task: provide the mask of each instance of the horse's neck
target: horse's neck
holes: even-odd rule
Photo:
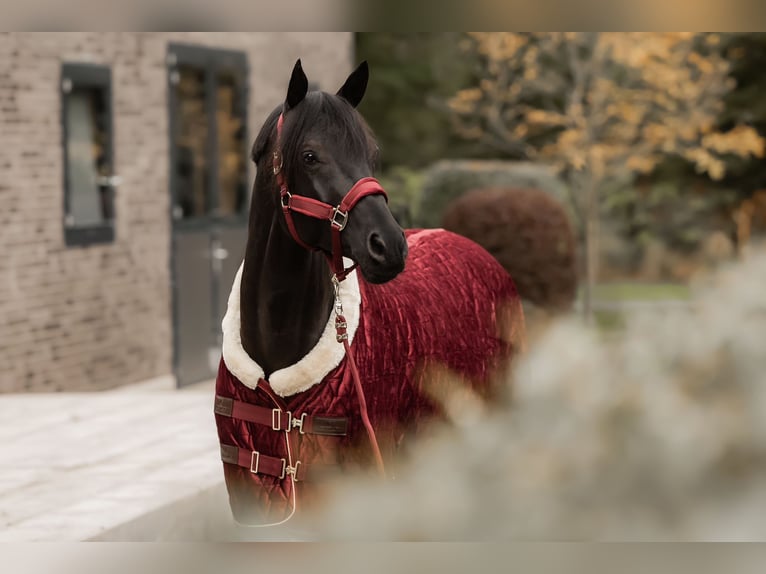
[[[277,218],[282,216],[280,212],[262,213],[252,217],[243,268],[241,288],[241,335],[243,347],[249,356],[263,368],[266,378],[275,371],[295,363],[314,347],[323,332],[332,308],[332,285],[329,279],[327,263],[321,253],[308,251],[297,244],[280,226]]]

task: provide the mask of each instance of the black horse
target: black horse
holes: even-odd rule
[[[457,373],[476,393],[488,395],[492,374],[516,346],[514,338],[523,323],[517,292],[509,276],[486,251],[468,240],[441,230],[403,232],[389,210],[385,193],[373,176],[379,152],[372,132],[357,111],[369,78],[366,62],[356,68],[336,94],[308,91],[308,81],[298,61],[293,70],[285,102],[270,114],[254,143],[252,157],[257,166],[244,262],[233,286],[224,323],[223,355],[216,388],[216,416],[227,485],[235,517],[246,522],[261,521],[256,507],[266,508],[267,522],[293,515],[303,480],[310,482],[317,470],[359,468],[375,460],[380,471],[420,423],[441,411],[430,389],[446,387],[444,378],[424,376],[429,371]],[[357,264],[361,277],[348,266]]]

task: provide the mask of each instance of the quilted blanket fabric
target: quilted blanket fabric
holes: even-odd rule
[[[434,389],[438,389],[440,373],[456,374],[483,398],[491,394],[490,382],[497,369],[504,367],[523,339],[523,315],[514,282],[492,256],[471,241],[443,230],[407,231],[409,254],[404,272],[386,284],[372,286],[352,272],[341,288],[353,356],[359,369],[369,412],[385,462],[394,460],[399,449],[432,417],[443,415],[443,404],[434,398]],[[351,469],[374,469],[374,460],[360,413],[358,400],[342,345],[336,342],[332,316],[317,346],[297,365],[275,372],[266,382],[258,365],[243,352],[239,338],[239,271],[229,299],[229,307],[223,323],[224,346],[216,386],[216,395],[269,409],[279,408],[290,411],[295,420],[303,414],[348,419],[344,437],[281,430],[217,413],[216,420],[220,443],[286,461],[287,468],[299,461],[302,466],[341,472]],[[294,481],[292,476],[276,476],[224,461],[224,471],[232,512],[239,522],[253,524],[283,520],[311,497],[313,480]]]

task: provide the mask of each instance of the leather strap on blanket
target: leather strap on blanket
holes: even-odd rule
[[[328,436],[345,436],[347,432],[347,419],[339,417],[329,417],[309,415],[304,413],[300,416],[294,416],[291,412],[278,409],[271,409],[216,395],[214,411],[217,414],[271,427],[274,431],[291,431],[294,427],[302,434],[314,434]]]
[[[296,460],[295,467],[290,466],[285,458],[279,458],[263,454],[257,451],[252,451],[232,445],[220,444],[221,460],[226,463],[236,465],[248,469],[255,474],[264,474],[283,479],[289,475],[293,475],[295,481],[312,480],[330,471],[331,467],[323,465],[308,465]]]

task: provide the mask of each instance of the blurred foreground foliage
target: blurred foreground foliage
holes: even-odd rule
[[[625,327],[605,339],[572,317],[555,321],[535,340],[517,365],[504,397],[472,416],[457,417],[411,452],[396,471],[396,480],[383,483],[356,476],[336,487],[315,523],[325,538],[385,540],[762,540],[766,534],[766,515],[761,511],[766,500],[766,357],[761,346],[766,334],[766,301],[761,290],[766,278],[766,252],[753,252],[747,262],[729,266],[693,286],[688,304],[640,311],[617,318]]]

